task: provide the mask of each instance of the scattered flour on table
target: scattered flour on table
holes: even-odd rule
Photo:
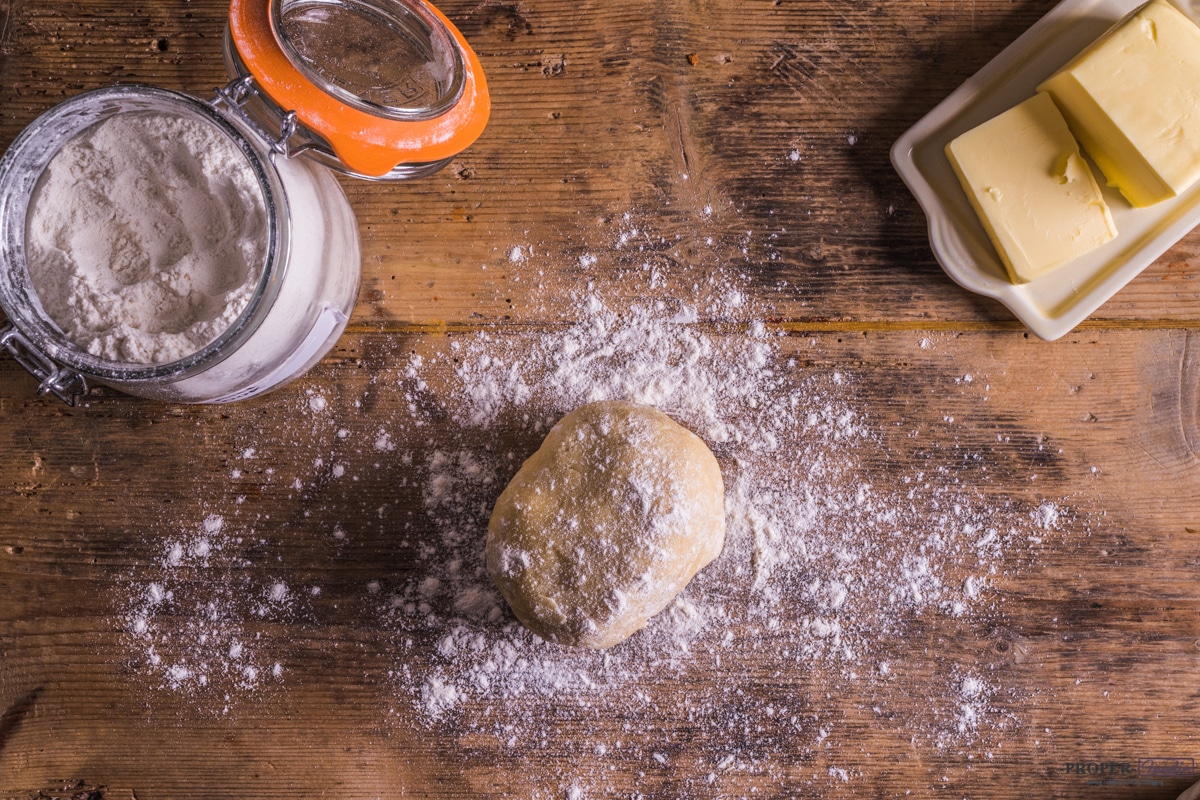
[[[219,711],[228,712],[238,697],[284,679],[285,669],[274,643],[261,637],[262,624],[294,619],[300,600],[286,581],[269,576],[245,551],[263,547],[267,541],[249,534],[234,534],[222,516],[208,515],[196,529],[170,532],[162,538],[162,556],[157,562],[138,569],[129,582],[130,592],[122,610],[123,627],[134,646],[136,666],[165,689],[216,698]]]
[[[671,765],[693,736],[706,737],[708,760],[679,766],[711,784],[727,772],[759,772],[792,758],[825,758],[810,780],[842,782],[856,775],[835,757],[855,740],[848,702],[904,742],[986,757],[1020,721],[1009,711],[1013,695],[978,651],[990,621],[1003,616],[1003,588],[1044,538],[1073,521],[1071,511],[1052,498],[1033,506],[1008,498],[980,455],[958,444],[954,432],[928,431],[923,458],[896,457],[909,431],[872,418],[859,398],[867,393],[850,371],[828,366],[818,340],[784,341],[753,305],[738,275],[701,283],[657,261],[634,261],[615,283],[641,282],[649,299],[629,303],[608,285],[586,284],[573,297],[554,300],[564,319],[535,337],[484,333],[445,337],[379,371],[369,391],[398,393],[402,412],[389,418],[365,414],[357,401],[303,389],[296,409],[325,448],[308,473],[279,479],[301,495],[317,487],[340,486],[347,503],[379,504],[374,514],[406,561],[401,571],[382,565],[359,585],[359,602],[390,667],[380,681],[394,696],[394,716],[516,748],[549,747],[557,724],[625,732],[597,743],[588,757],[630,756],[651,767]],[[583,651],[546,644],[516,622],[486,575],[482,546],[493,501],[556,420],[583,403],[606,398],[653,404],[702,437],[718,457],[726,480],[727,547],[648,628],[606,652]],[[122,621],[143,667],[168,691],[255,692],[241,668],[244,659],[260,683],[288,675],[275,643],[249,639],[243,631],[262,628],[260,612],[282,618],[308,593],[244,558],[245,544],[224,521],[165,536],[163,561],[140,571]],[[393,490],[416,486],[420,508],[390,507],[390,498],[358,496],[352,483],[384,462],[397,466]],[[614,249],[625,253],[663,249],[627,222]],[[679,707],[662,708],[655,687],[683,685],[698,674],[723,676],[668,695]],[[239,451],[247,465],[288,441],[248,441]],[[335,554],[354,546],[356,532],[336,524],[326,533]],[[536,271],[534,248],[521,244],[513,269]],[[566,796],[584,796],[604,786],[576,780],[562,786]],[[956,383],[958,391],[986,392],[986,383],[978,374]],[[680,719],[681,730],[642,730],[643,724]],[[590,248],[588,266],[611,255]],[[363,428],[342,427],[361,413]],[[895,463],[925,465],[904,473]]]
[[[909,701],[905,670],[924,660],[956,677],[926,703],[928,717],[921,726],[906,720],[897,728],[942,747],[968,746],[983,728],[1004,729],[1013,722],[993,701],[1002,692],[973,661],[960,666],[951,655],[909,660],[910,636],[926,615],[961,621],[965,632],[979,616],[998,612],[992,582],[1008,565],[1006,555],[1015,544],[1022,552],[1061,521],[1055,503],[1031,509],[979,489],[987,474],[971,470],[969,453],[890,480],[887,488],[871,485],[870,475],[886,468],[886,443],[855,400],[855,378],[841,370],[809,368],[781,355],[778,336],[761,322],[747,320],[721,336],[693,324],[712,309],[672,299],[612,308],[598,293],[583,290],[572,305],[578,321],[540,336],[535,345],[485,334],[451,340],[436,357],[412,356],[401,380],[413,419],[398,423],[387,439],[396,443],[429,423],[426,374],[452,367],[453,387],[443,406],[462,431],[455,441],[439,442],[423,463],[425,512],[440,534],[440,546],[424,548],[418,578],[387,593],[380,609],[403,649],[392,677],[426,718],[519,739],[537,734],[531,707],[551,708],[570,697],[585,707],[652,705],[636,687],[701,664],[735,672],[741,651],[770,648],[781,671],[817,669],[836,687],[870,687],[884,703]],[[522,435],[533,449],[557,418],[585,402],[618,399],[655,405],[704,438],[720,459],[726,476],[728,533],[725,553],[696,578],[674,605],[628,642],[602,654],[544,644],[515,621],[486,577],[481,555],[491,503],[527,455],[495,447],[500,432]],[[763,742],[812,720],[814,700],[774,705],[718,693],[690,712],[727,730],[754,721]],[[409,657],[432,647],[428,660]]]
[[[169,363],[193,354],[225,331],[250,302],[262,272],[267,236],[266,213],[260,189],[248,162],[232,141],[212,125],[167,113],[122,113],[96,123],[67,142],[52,159],[32,197],[28,226],[27,257],[31,281],[45,310],[71,341],[95,356],[123,363]]]

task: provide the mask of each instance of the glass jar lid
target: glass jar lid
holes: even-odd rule
[[[442,164],[467,147],[483,132],[491,107],[481,63],[463,36],[440,11],[422,0],[231,0],[228,32],[237,56],[264,96],[280,109],[295,113],[297,123],[326,142],[349,172],[367,177],[405,176],[404,164]]]

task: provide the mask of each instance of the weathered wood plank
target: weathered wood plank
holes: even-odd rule
[[[1053,345],[1019,333],[824,333],[785,336],[777,342],[790,386],[845,375],[845,406],[858,412],[875,443],[839,453],[853,480],[880,495],[914,490],[920,516],[964,503],[1041,540],[1011,539],[987,584],[987,600],[960,617],[927,610],[893,617],[858,665],[790,653],[808,606],[796,584],[792,603],[764,603],[748,593],[751,576],[719,571],[694,600],[726,607],[735,649],[708,644],[653,668],[656,646],[617,659],[639,679],[591,691],[467,696],[459,713],[433,719],[413,694],[421,675],[456,669],[437,649],[455,623],[399,628],[373,601],[438,572],[460,550],[446,544],[441,513],[427,498],[435,452],[529,452],[539,439],[527,421],[463,431],[452,415],[468,398],[450,355],[541,350],[549,333],[505,333],[477,352],[478,333],[400,338],[367,332],[352,335],[311,377],[258,401],[222,408],[167,407],[104,392],[76,411],[31,398],[32,382],[10,364],[0,367],[0,515],[1,649],[0,794],[21,798],[66,777],[147,797],[413,794],[444,797],[632,793],[655,797],[806,793],[832,797],[949,791],[970,796],[1169,796],[1165,788],[1089,788],[1066,764],[1191,755],[1199,597],[1196,587],[1197,361],[1195,335],[1176,331],[1093,331]],[[281,680],[215,695],[198,687],[172,690],[146,660],[150,652],[124,629],[139,587],[157,579],[180,594],[213,599],[250,648],[287,666]],[[169,543],[193,540],[213,513],[240,539],[215,551],[209,568],[167,569]],[[191,611],[185,604],[154,620],[160,655],[197,647]],[[259,617],[216,589],[223,574],[233,592],[257,598],[279,580],[298,598],[288,610]],[[976,730],[961,736],[958,682],[974,677],[989,694]],[[412,352],[424,357],[421,411],[409,409],[414,384],[402,374]],[[977,568],[931,552],[950,583]],[[1047,501],[1063,516],[1046,528],[1022,523]],[[861,610],[843,618],[872,630]],[[727,564],[747,557],[732,543]],[[382,429],[392,450],[375,447]]]
[[[557,282],[565,289],[659,258],[690,265],[701,275],[720,269],[742,272],[783,317],[802,320],[1009,321],[1004,308],[956,288],[932,261],[923,215],[890,167],[887,150],[901,132],[1051,7],[1047,2],[928,8],[919,4],[763,2],[656,5],[635,8],[579,3],[444,4],[483,56],[494,97],[493,119],[482,140],[439,175],[403,186],[347,185],[362,227],[366,261],[358,319],[386,325],[483,319],[537,321],[542,315],[530,288],[534,282]],[[120,4],[16,3],[12,13],[0,140],[8,141],[38,113],[69,94],[119,81],[147,82],[204,95],[223,80],[220,52],[224,5],[216,2],[148,3],[132,12]],[[1200,239],[1194,233],[1097,314],[1099,320],[1192,320]],[[612,252],[632,227],[642,248]],[[515,246],[533,255],[516,265],[507,256]],[[600,257],[583,269],[578,259],[589,254]]]

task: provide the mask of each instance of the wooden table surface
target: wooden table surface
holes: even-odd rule
[[[479,51],[493,91],[493,117],[482,139],[438,175],[399,186],[344,181],[364,242],[363,287],[345,338],[309,375],[265,397],[229,406],[163,405],[98,388],[76,409],[36,395],[34,379],[0,358],[0,796],[16,798],[736,797],[1173,798],[1191,782],[1200,716],[1200,233],[1192,232],[1071,334],[1051,344],[1034,338],[1000,306],[956,287],[933,261],[922,212],[888,162],[898,136],[1051,8],[1053,0],[697,0],[649,3],[578,0],[448,0],[440,5]],[[727,475],[731,513],[728,549],[669,614],[606,656],[541,645],[521,634],[477,573],[489,505],[552,420],[590,396],[646,398],[644,345],[663,344],[664,407],[710,439]],[[74,93],[119,82],[143,82],[206,96],[223,81],[221,0],[8,0],[0,4],[0,143],[7,144],[39,113]]]

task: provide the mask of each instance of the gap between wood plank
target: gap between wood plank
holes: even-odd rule
[[[816,321],[765,321],[766,328],[787,333],[888,332],[985,332],[1004,333],[1024,330],[1024,326],[1017,320],[1009,322],[985,321],[850,321],[820,320]],[[356,334],[384,333],[405,334],[421,334],[495,332],[502,328],[508,331],[546,331],[565,328],[578,323],[577,319],[558,323],[536,322],[492,322],[349,324],[345,333]],[[1193,320],[1088,320],[1079,325],[1071,332],[1193,330],[1200,330],[1200,319]],[[696,322],[696,326],[723,333],[743,330],[747,322]]]

